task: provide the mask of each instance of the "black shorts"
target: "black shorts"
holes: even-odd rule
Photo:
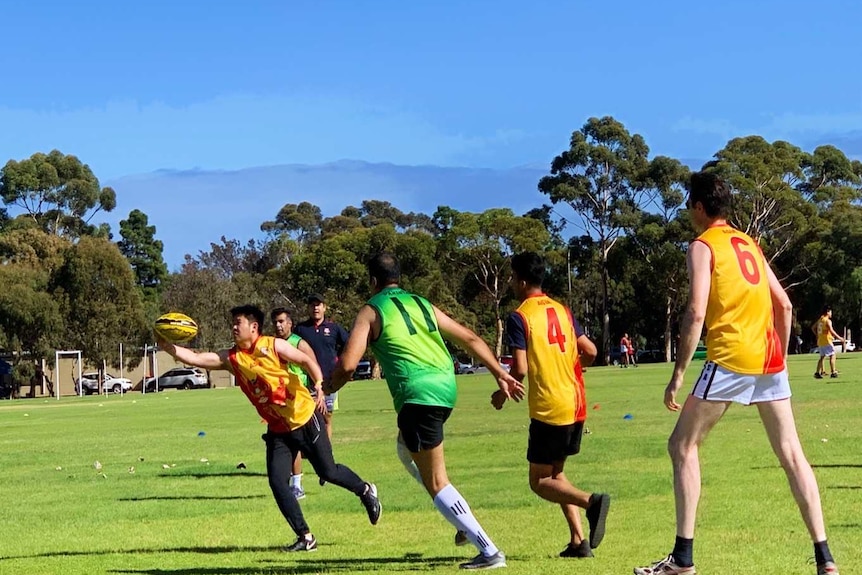
[[[415,453],[433,448],[441,444],[444,438],[443,425],[451,414],[452,408],[437,406],[428,406],[408,403],[403,405],[398,415],[397,423],[405,444],[410,452]]]
[[[567,456],[579,453],[584,426],[583,422],[560,426],[547,424],[531,418],[527,456],[527,460],[532,463],[548,465],[565,460]]]

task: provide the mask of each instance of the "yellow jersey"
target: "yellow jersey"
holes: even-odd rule
[[[275,350],[275,338],[270,336],[259,336],[250,349],[245,350],[234,346],[229,352],[229,359],[238,384],[260,415],[268,424],[270,431],[277,433],[285,433],[300,427],[310,420],[315,410],[315,403],[310,393],[298,376],[288,371],[286,362],[282,361]]]
[[[733,372],[743,374],[758,374],[775,373],[784,369],[782,346],[774,326],[774,315],[765,259],[758,245],[751,237],[725,224],[710,227],[695,240],[708,246],[712,255],[711,282],[706,311],[707,347],[707,359]]]
[[[820,347],[830,345],[832,344],[832,339],[830,329],[830,320],[825,314],[819,318],[816,326],[817,344]]]
[[[527,354],[528,401],[530,417],[550,425],[568,425],[584,419],[586,414],[585,407],[584,389],[577,379],[581,372],[579,360],[575,322],[568,308],[543,294],[526,298],[510,317],[507,324],[510,347],[525,350]]]

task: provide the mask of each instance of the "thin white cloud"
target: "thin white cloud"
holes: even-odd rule
[[[424,164],[459,165],[471,158],[487,155],[491,149],[512,145],[526,136],[521,130],[502,129],[490,134],[450,133],[407,109],[339,97],[310,95],[274,96],[235,94],[179,107],[160,102],[112,101],[101,107],[40,110],[0,108],[0,124],[6,137],[0,144],[0,157],[23,158],[35,152],[55,149],[74,154],[89,162],[100,177],[110,177],[162,168],[203,168],[236,169],[250,166],[295,163],[317,164],[344,158],[412,165]]]

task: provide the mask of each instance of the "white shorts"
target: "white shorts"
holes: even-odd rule
[[[747,405],[754,403],[786,399],[792,397],[786,368],[778,373],[754,375],[734,373],[720,366],[711,361],[707,361],[695,384],[692,395],[701,399],[711,401],[731,401]]]
[[[835,354],[835,347],[831,344],[826,345],[819,347],[819,353],[821,357],[826,357],[831,356]]]
[[[627,350],[628,350],[627,346],[620,346],[620,353],[623,354],[627,354]]]

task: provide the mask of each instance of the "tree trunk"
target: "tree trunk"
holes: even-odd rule
[[[503,324],[502,320],[499,314],[499,307],[497,311],[496,326],[496,333],[495,354],[498,359],[502,356]]]
[[[607,251],[603,250],[602,254],[601,271],[602,293],[602,350],[606,365],[610,363],[610,346],[609,315],[608,279],[607,258]]]
[[[665,315],[664,340],[664,347],[665,361],[670,362],[672,359],[672,346],[671,331],[673,307],[673,298],[667,295]]]

